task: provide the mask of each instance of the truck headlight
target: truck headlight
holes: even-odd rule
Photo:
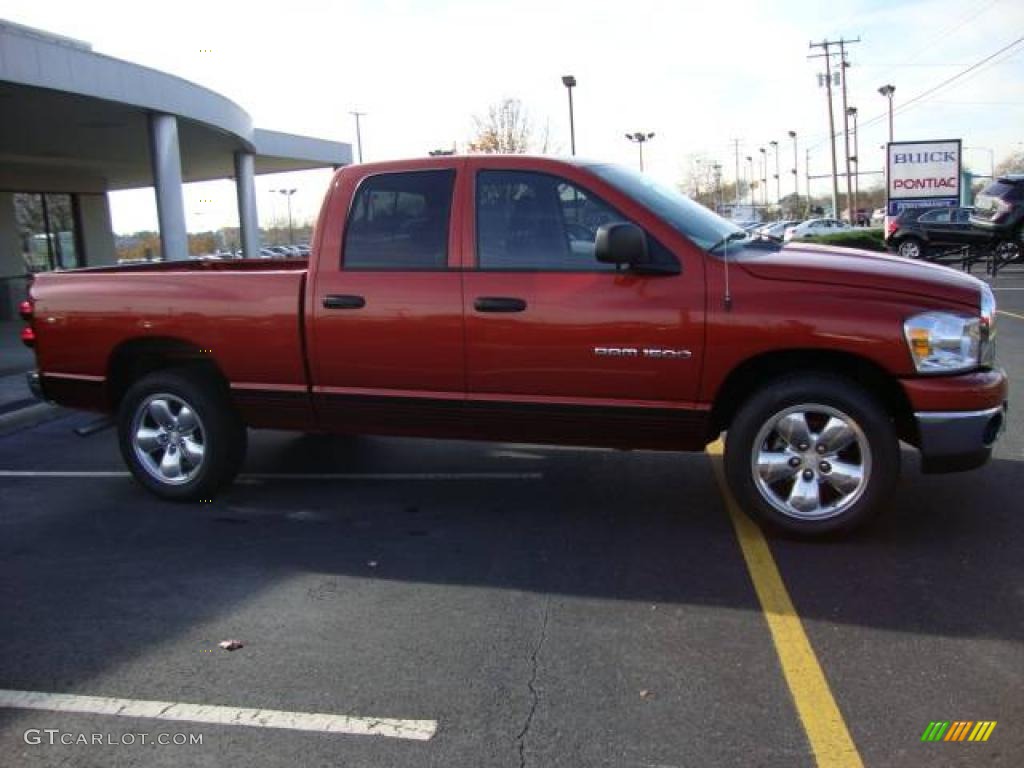
[[[904,323],[904,332],[916,370],[920,373],[946,373],[962,371],[977,367],[980,363],[982,341],[981,318],[965,316],[947,312],[926,312],[907,319]]]

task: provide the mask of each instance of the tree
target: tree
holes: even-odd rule
[[[995,174],[996,176],[1012,173],[1024,173],[1024,152],[1014,152],[995,166]]]
[[[522,154],[530,151],[533,141],[533,128],[526,110],[518,99],[507,98],[490,106],[485,116],[473,116],[477,136],[468,143],[468,152],[473,153],[489,153]],[[540,149],[542,153],[548,150],[547,130],[545,130]]]

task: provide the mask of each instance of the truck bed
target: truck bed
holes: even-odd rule
[[[175,345],[211,360],[231,383],[233,393],[243,399],[247,388],[294,394],[308,391],[303,349],[302,300],[307,268],[306,260],[193,261],[125,265],[39,274],[30,289],[35,302],[37,358],[45,392],[61,401],[96,410],[107,410],[111,372],[121,351],[141,345]]]

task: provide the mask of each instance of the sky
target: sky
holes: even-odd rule
[[[883,84],[895,85],[895,140],[963,139],[965,163],[981,174],[1024,143],[1024,42],[967,75],[911,105],[900,106],[1024,36],[1024,2],[1013,0],[736,0],[718,3],[650,0],[348,0],[275,3],[178,0],[171,4],[68,0],[0,0],[0,17],[90,42],[95,51],[172,73],[223,94],[245,108],[258,127],[356,143],[352,109],[368,113],[361,123],[365,161],[419,157],[436,148],[464,147],[473,134],[473,118],[504,97],[522,101],[538,134],[546,128],[556,154],[569,154],[568,98],[560,76],[571,73],[578,81],[574,96],[577,153],[586,157],[636,165],[638,148],[623,137],[626,132],[655,132],[644,148],[645,171],[666,182],[680,183],[697,155],[722,164],[727,182],[734,177],[734,139],[740,139],[741,165],[774,140],[781,144],[782,193],[792,192],[792,145],[787,131],[796,131],[802,194],[806,149],[812,175],[829,173],[827,99],[817,80],[823,61],[810,58],[809,42],[842,37],[861,40],[849,47],[848,104],[859,110],[861,171],[881,171],[887,134],[886,101],[876,90]],[[284,219],[284,199],[269,190],[295,186],[295,220],[313,219],[330,178],[327,171],[258,177],[257,192],[261,224]],[[233,183],[223,181],[186,185],[186,215],[190,232],[238,224]],[[157,228],[152,190],[111,193],[112,216],[117,233]],[[811,189],[824,195],[830,184],[822,178]]]

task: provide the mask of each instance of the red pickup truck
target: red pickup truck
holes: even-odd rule
[[[246,427],[700,451],[726,430],[725,468],[734,494],[746,511],[779,528],[808,535],[852,529],[883,504],[898,475],[901,439],[919,448],[926,472],[971,468],[986,462],[1004,423],[1008,380],[993,362],[994,296],[984,283],[952,269],[864,252],[757,240],[670,188],[616,165],[516,156],[469,156],[350,166],[336,172],[323,203],[309,260],[162,263],[39,274],[23,309],[39,365],[31,383],[43,397],[67,406],[116,413],[122,456],[139,482],[165,499],[206,499],[234,476],[244,458]]]

